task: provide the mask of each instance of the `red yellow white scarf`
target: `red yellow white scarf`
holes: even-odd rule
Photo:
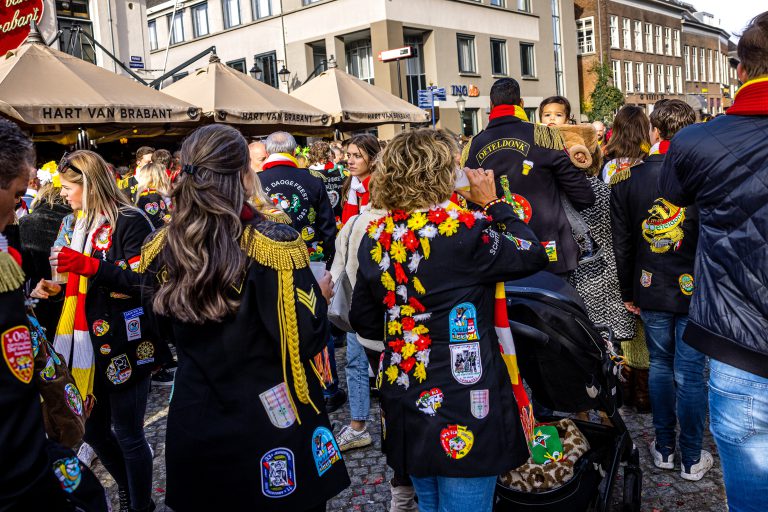
[[[768,115],[768,75],[745,82],[735,95],[733,105],[727,109],[726,114],[731,115],[763,116]]]
[[[291,155],[287,153],[274,153],[269,155],[262,165],[262,170],[266,170],[272,167],[279,166],[298,167],[297,160]]]
[[[493,107],[490,113],[489,117],[489,121],[493,120],[500,117],[507,116],[513,116],[523,121],[528,122],[529,120],[523,108],[517,105],[498,105]]]

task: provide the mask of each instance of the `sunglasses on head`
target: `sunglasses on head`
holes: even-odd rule
[[[65,153],[60,162],[58,168],[58,173],[63,173],[66,169],[70,169],[81,175],[83,174],[83,171],[73,164],[67,157],[68,153]]]

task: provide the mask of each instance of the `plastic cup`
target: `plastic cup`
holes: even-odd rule
[[[51,281],[52,281],[58,284],[66,284],[68,279],[68,273],[64,272],[59,272],[56,265],[51,262]],[[54,249],[57,249],[59,247],[53,247],[51,250],[51,256],[53,253]]]
[[[316,280],[318,283],[323,276],[326,270],[326,262],[310,262],[310,268]]]

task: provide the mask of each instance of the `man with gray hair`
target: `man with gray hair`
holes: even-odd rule
[[[297,146],[297,143],[294,137],[289,133],[282,131],[272,133],[268,136],[265,142],[267,152],[269,155],[284,153],[292,156]]]
[[[604,143],[606,128],[604,123],[596,119],[592,124],[597,134],[598,144],[602,146]]]

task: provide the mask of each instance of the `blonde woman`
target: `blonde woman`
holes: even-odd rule
[[[139,283],[138,275],[131,271],[138,268],[142,243],[153,230],[150,220],[124,198],[108,170],[106,162],[95,152],[81,150],[65,156],[59,164],[61,194],[75,212],[74,227],[68,247],[54,248],[51,260],[59,272],[68,272],[63,309],[56,331],[54,346],[69,364],[80,393],[86,400],[85,415],[92,406],[84,437],[117,483],[121,512],[154,510],[151,498],[152,458],[143,428],[151,370],[163,362],[166,353],[149,336],[149,321],[141,305],[140,290],[129,285]],[[32,296],[43,299],[63,293],[62,285],[41,279]],[[112,284],[121,280],[128,284],[119,286]]]
[[[143,167],[137,177],[138,184],[135,199],[136,206],[147,214],[155,228],[159,228],[170,221],[171,212],[170,191],[170,179],[168,176],[165,165],[155,162],[151,162]]]

